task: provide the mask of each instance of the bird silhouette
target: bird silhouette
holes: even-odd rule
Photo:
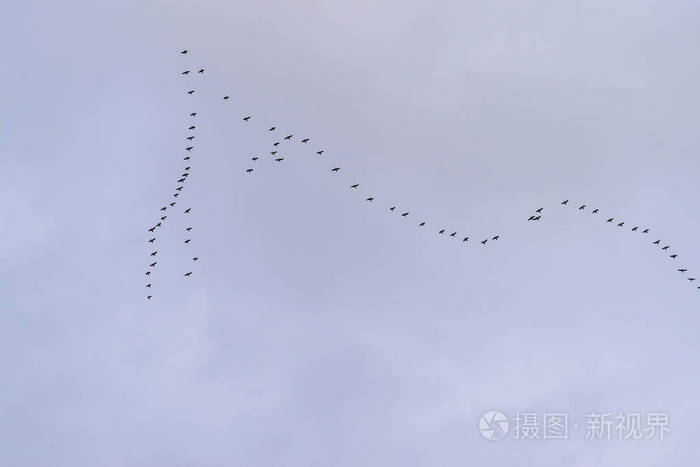
[[[488,239],[486,239],[482,241],[481,244],[484,245],[487,243]]]
[[[418,225],[422,227],[423,226],[425,226],[425,222],[422,222]]]
[[[190,115],[190,116],[195,117],[197,116],[197,112],[192,112]]]
[[[528,221],[531,221],[535,219],[535,218],[534,214],[532,217],[531,215],[528,219]]]
[[[352,188],[356,188],[360,185],[359,184],[355,184],[350,186]]]
[[[409,212],[405,212],[400,215],[403,217],[407,217],[409,214]]]
[[[366,201],[370,201],[370,202],[374,200],[374,198],[372,197],[370,197],[366,199]]]
[[[536,210],[537,213],[541,213],[543,209],[544,208],[540,208]]]
[[[184,160],[190,160],[190,156],[187,156],[182,159]]]
[[[181,191],[183,188],[183,186],[180,186],[176,188],[177,191]]]
[[[151,253],[150,256],[155,256],[157,255],[157,251],[155,251]]]
[[[563,205],[567,205],[569,201],[570,200],[566,200],[561,203]]]
[[[247,122],[251,117],[252,116],[247,116],[243,117],[243,120]]]
[[[193,148],[193,146],[191,146],[184,148],[188,151],[191,151]]]
[[[186,178],[182,178],[178,180],[178,183],[182,183],[186,181]]]
[[[155,267],[157,263],[158,262],[154,262],[150,264],[150,267]]]
[[[669,245],[662,247],[662,251],[663,249],[664,251],[669,249],[670,247],[670,245]]]
[[[271,151],[271,155],[273,155],[273,156],[277,154],[277,151]]]
[[[150,232],[153,232],[155,229],[155,227],[153,227],[147,230]]]
[[[273,126],[267,131],[274,131],[276,128],[277,127]]]
[[[200,258],[197,257],[193,257],[193,261],[196,261]]]
[[[181,54],[187,54],[188,52],[188,50],[186,49],[182,51],[181,50]]]
[[[187,239],[183,242],[186,244],[189,244],[191,240],[192,239]]]
[[[168,216],[163,216],[159,219],[162,221],[166,219],[167,217]]]
[[[637,231],[638,229],[638,227],[636,226],[632,228],[632,231]]]
[[[189,213],[191,209],[192,208],[188,208],[183,212],[188,213]]]
[[[148,283],[146,286],[146,288],[151,288],[151,283]]]
[[[493,237],[492,240],[498,240],[500,236],[498,235],[497,235]]]
[[[648,234],[649,230],[648,228],[642,231],[644,232],[641,233]]]
[[[192,126],[188,127],[188,130],[194,130],[196,128],[193,124]]]
[[[275,161],[280,162],[284,160],[283,156],[282,158],[276,158]]]
[[[152,298],[151,294],[150,296],[149,294],[146,298],[149,300]]]
[[[188,272],[184,274],[185,277],[189,277],[192,273],[193,272]]]
[[[190,73],[190,70],[186,70],[181,73],[184,75],[186,75]]]
[[[616,225],[619,227],[622,227],[624,224],[624,222],[622,222]]]
[[[185,139],[192,141],[195,137],[194,136],[190,136]]]
[[[692,281],[696,281],[695,280],[694,276],[693,278],[688,278],[688,280],[692,282]]]
[[[258,160],[258,157],[255,156],[250,159],[254,161]]]
[[[396,207],[397,206],[394,206],[389,209],[390,211],[394,211]]]
[[[318,155],[322,155],[324,151],[325,150],[319,150],[321,151],[317,151],[316,154]]]
[[[199,69],[198,73],[199,73],[203,74],[205,70],[202,68],[203,69]]]
[[[586,206],[587,205],[583,205],[578,208],[580,210],[584,210]]]
[[[443,229],[439,231],[439,234],[444,234],[445,230],[446,229]]]
[[[170,203],[170,206],[173,207],[176,203],[177,202],[174,202]]]
[[[146,275],[150,275],[151,273],[151,271],[146,271],[145,273]]]
[[[661,241],[662,240],[658,240],[654,242],[652,243],[658,245],[659,245]]]
[[[597,214],[599,211],[600,210],[596,209],[592,211],[593,214]]]
[[[191,90],[186,93],[190,95],[191,95],[195,93],[195,90]]]
[[[303,143],[307,143],[309,140],[309,138],[304,138],[306,139],[302,139],[301,142]]]
[[[468,236],[466,237],[464,237],[463,242],[467,242],[469,238]]]
[[[679,272],[683,273],[687,272],[687,269],[681,268],[683,269],[678,269]]]
[[[223,100],[228,100],[229,98],[229,96],[227,95],[225,96],[223,96]]]
[[[183,169],[186,171],[190,170],[191,167],[189,166],[187,166]]]
[[[177,193],[173,194],[174,197],[178,197],[179,195],[179,193]]]
[[[670,255],[671,258],[676,259],[678,255],[677,254],[674,254]]]
[[[611,223],[612,222],[614,218],[610,218],[605,222]]]
[[[293,135],[291,134],[289,135],[288,135],[283,139],[287,140],[291,140],[291,139]]]
[[[338,167],[334,167],[336,168],[331,169],[331,171],[336,172],[337,172],[341,169]]]
[[[280,143],[281,142],[277,142],[273,143],[273,146],[277,147]]]
[[[454,236],[458,233],[456,232],[457,231],[453,232],[448,236],[452,237],[456,237]]]
[[[532,220],[539,221],[541,218],[541,216],[537,216]]]

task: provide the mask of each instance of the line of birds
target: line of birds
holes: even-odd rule
[[[624,228],[626,222],[614,217],[608,217],[602,216],[601,219],[605,219],[605,223],[615,224],[619,228]],[[671,247],[671,245],[667,244],[662,245],[662,239],[658,239],[650,243],[653,245],[659,246],[661,251],[667,252]],[[643,228],[638,225],[634,225],[630,230],[633,232],[641,232],[641,234],[650,234],[650,228],[646,227]],[[544,208],[541,207],[536,210],[534,214],[529,217],[527,221],[539,221],[541,218],[541,214]],[[586,204],[578,205],[578,211],[584,211],[588,208]],[[689,271],[687,268],[683,267],[676,270],[682,274],[684,274]],[[679,255],[673,251],[668,257],[672,259],[677,259]],[[600,213],[599,207],[589,211],[593,214],[596,215]],[[561,201],[560,205],[565,206],[569,206],[569,199]],[[691,284],[697,279],[694,277],[687,277],[687,279]],[[696,289],[700,289],[699,285]]]
[[[193,142],[196,137],[193,133],[196,127],[192,121],[187,128],[190,133],[184,139],[190,143],[184,147],[186,154],[184,158],[185,166],[182,173],[177,181],[178,185],[175,189],[172,196],[173,200],[160,208],[161,216],[157,223],[147,230],[151,235],[155,235],[155,231],[161,228],[168,217],[166,211],[174,209],[191,172],[191,152],[194,148]],[[148,265],[149,269],[144,273],[149,280],[146,285],[150,292],[152,286],[150,279],[152,272],[158,263],[156,260]],[[188,233],[193,229],[188,223],[185,229],[186,233],[184,245],[189,246],[191,239]],[[157,236],[153,236],[147,240],[147,243],[153,244],[157,241]],[[149,253],[151,257],[155,258],[158,253],[158,249]],[[191,214],[191,208],[189,207],[183,210],[183,214]],[[186,69],[181,74],[185,76],[190,74],[192,70]],[[190,112],[189,117],[194,118],[197,116],[197,112]],[[201,68],[196,72],[203,75],[205,72],[205,68]],[[183,276],[190,277],[193,271],[187,271]],[[189,95],[193,95],[196,91],[193,89],[186,92]],[[188,53],[188,50],[184,50],[180,52],[183,56]],[[199,257],[195,256],[191,259],[195,262],[199,260]],[[153,297],[149,294],[145,297],[149,300]]]
[[[290,133],[283,137],[280,141],[276,141],[272,144],[273,149],[269,152],[275,162],[280,163],[285,160],[285,156],[279,155],[279,145],[285,141],[291,141],[294,135]],[[407,218],[412,213],[409,211],[396,211],[398,206],[390,206],[388,212],[400,212],[401,217]],[[480,241],[481,245],[486,245],[489,240],[494,241],[499,240],[500,235],[492,235]],[[470,239],[469,235],[460,236],[462,243],[467,243]],[[445,235],[449,229],[441,228],[436,232],[440,235]],[[371,203],[375,201],[375,197],[371,195],[365,198],[365,201]],[[326,152],[323,148],[316,151],[314,155],[321,156]],[[456,237],[459,231],[452,231],[445,236],[450,237]],[[253,116],[247,115],[242,118],[244,123],[249,122]],[[268,127],[268,132],[277,132],[277,127],[275,125]],[[342,169],[339,167],[331,167],[330,172],[337,173]],[[417,227],[425,227],[427,224],[425,220],[420,220]],[[355,183],[348,186],[352,189],[357,189],[361,184]],[[310,140],[310,138],[306,137],[299,141],[306,145]],[[253,162],[257,161],[261,158],[255,155],[250,158]],[[249,174],[255,172],[253,167],[244,170]]]

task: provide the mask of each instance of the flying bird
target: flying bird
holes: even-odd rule
[[[156,256],[157,252],[158,251],[155,251],[151,253],[150,256]]]
[[[678,269],[679,272],[684,273],[688,270],[686,269],[682,268],[684,269]]]
[[[597,214],[599,211],[599,209],[596,209],[592,211],[593,214]]]
[[[563,205],[567,205],[569,201],[570,200],[566,200],[561,203]]]
[[[610,218],[605,222],[611,223],[612,222],[614,218]]]
[[[184,178],[182,178],[178,180],[178,183],[182,183],[186,181],[186,179]]]
[[[152,297],[151,295],[148,295],[147,298],[148,299],[150,300]]]
[[[394,206],[389,209],[390,211],[394,211],[396,207],[397,206]]]
[[[192,208],[188,208],[183,212],[188,213],[189,213],[191,209]]]
[[[536,210],[537,213],[541,213],[543,209],[544,208],[540,208]]]
[[[439,234],[444,234],[445,230],[446,229],[443,229],[439,231]]]
[[[288,135],[283,139],[288,140],[290,140],[291,139],[293,135],[291,134],[289,135]]]
[[[158,262],[154,262],[150,264],[150,267],[155,267],[157,263]]]
[[[662,249],[662,250],[666,250],[671,247],[670,246],[670,245],[666,245],[668,246],[664,246]]]
[[[187,166],[183,169],[187,171],[190,170],[191,167],[189,166]]]
[[[192,227],[188,227],[187,226],[186,231],[191,231],[192,229]]]
[[[165,220],[167,217],[168,216],[164,216],[160,218],[161,221]],[[160,224],[159,222],[158,226]]]
[[[255,156],[250,159],[254,161],[258,160],[258,158],[259,157]]]
[[[150,232],[153,232],[155,229],[155,227],[153,227],[147,230]]]
[[[176,188],[177,191],[181,191],[183,188],[183,186],[180,186]]]
[[[188,130],[194,130],[196,128],[193,124],[192,126],[188,127]]]
[[[152,238],[149,240],[148,241],[149,243],[153,243],[156,239],[155,237],[153,238]]]
[[[449,236],[451,237],[455,237],[455,236],[457,232],[455,231],[456,232],[452,232]]]
[[[276,128],[277,127],[273,126],[267,131],[274,131]]]
[[[174,202],[170,203],[170,206],[173,207],[176,203],[177,202]]]
[[[418,225],[421,226],[425,226],[425,222],[422,222]]]
[[[624,225],[624,221],[618,224],[617,225],[618,227],[622,227]]]
[[[198,73],[204,73],[205,70],[203,68],[199,70]]]
[[[176,193],[172,196],[177,197],[179,196],[179,193]]]
[[[248,173],[250,173],[254,171],[254,169],[250,168],[245,171]]]
[[[157,227],[160,227],[161,225],[160,221],[159,223],[156,224]],[[162,218],[161,219],[162,221]]]
[[[303,144],[304,143],[307,143],[309,140],[309,138],[306,138],[301,140]]]
[[[319,150],[321,151],[317,151],[316,154],[318,155],[322,155],[324,151],[325,150]]]
[[[149,275],[151,274],[151,271],[145,271],[147,272],[144,274]]]
[[[188,52],[188,50],[186,49],[182,51],[181,50],[181,54],[187,54]]]
[[[661,243],[659,242],[662,240],[658,240],[652,243],[655,244],[657,245]]]
[[[186,70],[181,73],[184,75],[186,75],[190,73],[190,70]]]
[[[279,142],[275,142],[274,144],[273,142],[273,146],[275,146],[275,147],[279,145],[280,143]]]
[[[336,168],[331,169],[331,171],[336,172],[337,172],[341,169],[338,167],[334,167]]]
[[[186,244],[188,244],[191,240],[192,239],[187,239],[183,242]]]
[[[360,185],[358,184],[353,184],[355,185],[351,185],[351,188],[356,188]]]
[[[528,219],[528,221],[531,221],[535,219],[535,216],[530,216]]]
[[[151,288],[151,283],[148,283],[146,286],[146,288]]]
[[[187,151],[191,151],[193,148],[193,146],[189,146],[185,148]]]
[[[537,216],[532,220],[539,221],[541,218],[541,216]]]
[[[469,238],[468,236],[466,237],[464,237],[463,242],[467,242]]]
[[[632,231],[637,231],[638,230],[638,226],[636,226],[632,228]]]
[[[192,141],[195,137],[194,136],[190,136],[185,139]]]
[[[229,96],[227,95],[223,97],[223,100],[228,100],[229,98]]]
[[[642,233],[646,234],[650,231],[649,230],[648,228],[642,231],[644,232]]]
[[[695,280],[694,276],[693,278],[688,278],[688,280],[692,282],[692,281],[696,281]]]
[[[197,113],[198,112],[194,112],[190,114],[190,116],[195,117],[196,117]]]
[[[486,239],[482,241],[481,244],[484,245],[487,243],[488,239]]]
[[[161,211],[165,211],[167,210],[167,206],[165,206],[160,209]]]
[[[252,116],[247,116],[243,117],[243,120],[247,122],[251,117]]]
[[[275,161],[280,162],[284,160],[283,156],[282,158],[276,158]]]
[[[404,212],[406,213],[402,213],[401,216],[403,217],[407,217],[409,214],[409,212]]]
[[[678,255],[677,254],[674,254],[670,255],[671,258],[676,259]]]
[[[271,151],[271,155],[275,156],[274,155],[278,152],[276,151]]]
[[[497,235],[493,237],[492,240],[498,240],[500,236],[498,235]]]
[[[190,160],[190,156],[185,156],[187,157],[183,158],[183,160]]]
[[[584,210],[586,206],[587,205],[583,205],[578,208],[580,210]]]
[[[193,261],[196,261],[200,258],[197,257],[193,257]]]
[[[193,272],[189,272],[184,274],[185,277],[189,277],[192,273]]]
[[[191,90],[186,93],[190,95],[191,95],[195,93],[195,90]]]
[[[372,197],[370,197],[366,199],[366,201],[370,201],[370,202],[374,200],[374,198]]]

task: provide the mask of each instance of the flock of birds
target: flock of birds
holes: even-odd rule
[[[283,137],[276,138],[269,153],[274,163],[280,164],[285,160],[285,156],[279,152],[283,149],[279,145],[291,142],[294,136],[291,132]],[[188,153],[184,158],[186,165],[184,172],[178,181],[179,185],[172,197],[177,199],[180,194],[189,175],[190,167],[189,162],[191,158],[190,153],[194,148],[193,144],[184,148]],[[461,244],[468,244],[470,237],[466,233],[458,236],[458,231],[439,226],[436,230],[437,234],[453,238],[462,238]],[[388,208],[388,212],[400,214],[404,219],[412,215],[410,210],[399,210],[395,204]],[[529,217],[527,221],[536,222],[541,220],[544,208],[540,207]],[[626,222],[612,217],[606,219],[607,223],[616,224],[618,228],[624,228]],[[501,234],[496,234],[479,241],[480,244],[485,246],[490,241],[498,241]],[[662,239],[651,242],[660,248],[662,252],[666,252],[672,247],[666,244],[662,245]],[[161,226],[168,216],[164,214],[157,223],[148,230],[152,233]],[[371,203],[375,201],[374,195],[366,193],[363,197],[366,202]],[[275,136],[278,132],[276,125],[270,125],[267,132]],[[252,165],[259,164],[261,157],[254,154],[251,158]],[[424,228],[428,225],[425,220],[418,218],[417,227]],[[317,156],[322,156],[326,152],[323,148],[312,152]],[[245,114],[242,118],[243,123],[247,124],[253,117]],[[360,183],[352,183],[349,188],[356,191],[360,187]],[[309,136],[298,140],[305,146],[310,140]],[[341,167],[332,167],[329,172],[336,173],[341,172]],[[676,270],[682,274],[688,273],[688,268],[682,267]],[[248,174],[252,174],[256,171],[252,166],[244,170]],[[185,138],[191,143],[195,138],[195,134],[190,134]],[[650,228],[643,228],[640,234],[650,234]],[[185,76],[189,75],[193,70],[185,69],[181,74]],[[584,204],[578,207],[578,211],[585,211],[588,207]],[[678,258],[678,254],[673,252],[668,256],[674,260]],[[597,208],[589,211],[596,216],[601,211]],[[640,231],[640,226],[635,225],[630,231],[635,232]],[[195,94],[196,89],[190,89],[185,92],[189,95]],[[569,200],[563,200],[560,205],[569,206]],[[691,284],[697,279],[694,277],[686,277]],[[206,71],[201,67],[196,73],[202,75]],[[187,237],[184,241],[185,246],[189,245],[191,239]],[[167,212],[168,205],[161,207],[161,212]],[[191,131],[195,130],[195,125],[191,124],[187,129]],[[171,210],[176,204],[175,200],[169,203]],[[155,268],[158,262],[150,263],[150,268]],[[153,244],[156,240],[156,236],[147,241]],[[197,112],[192,112],[189,116],[193,118],[197,116]],[[188,225],[184,230],[189,233],[192,228]],[[228,95],[222,97],[223,102],[229,100]],[[189,277],[193,271],[187,271],[184,276]],[[185,215],[190,212],[190,207],[184,210]],[[189,50],[182,50],[181,54],[186,55]],[[149,254],[155,258],[157,250]],[[146,287],[151,289],[151,283],[147,282]],[[199,258],[193,256],[192,260],[196,262]],[[150,277],[151,269],[145,273]],[[151,300],[151,294],[146,297]]]

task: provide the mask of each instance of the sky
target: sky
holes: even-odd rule
[[[4,174],[0,190],[0,466],[101,466],[447,466],[687,466],[700,457],[697,358],[700,291],[685,279],[700,274],[699,158],[700,4],[690,1],[470,1],[244,2],[205,1],[27,2],[5,4],[0,22],[0,155]],[[671,433],[648,440],[587,439],[587,413],[667,413]],[[568,439],[515,439],[517,413],[568,414]],[[190,124],[195,124],[190,178],[151,246],[148,233],[176,188]],[[483,438],[479,418],[491,409],[505,413],[511,429],[501,441]],[[276,164],[268,153],[284,133],[295,137],[279,145],[286,160]],[[159,255],[147,290],[145,273],[155,248]],[[542,220],[526,221],[541,206]],[[204,67],[205,74],[179,74]]]

